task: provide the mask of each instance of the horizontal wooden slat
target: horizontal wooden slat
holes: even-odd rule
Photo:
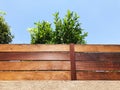
[[[36,62],[38,61],[33,62],[29,61],[30,62],[0,62],[0,70],[70,70],[70,62],[68,61],[42,61]]]
[[[76,64],[76,69],[79,70],[120,70],[120,62],[106,62],[92,61],[77,61]]]
[[[120,45],[75,45],[75,52],[120,52]]]
[[[76,53],[75,56],[76,60],[90,61],[116,61],[120,62],[120,53]]]
[[[120,80],[120,72],[77,72],[77,80]]]
[[[63,44],[56,44],[52,45],[48,44],[33,44],[35,45],[27,44],[0,44],[0,52],[32,52],[47,51],[70,51],[69,45]],[[75,51],[78,52],[120,52],[120,45],[77,45],[76,43],[75,47]]]
[[[46,44],[33,44],[35,45],[31,44],[33,45],[29,44],[0,44],[0,52],[33,52],[48,51],[69,51],[69,45],[61,44],[56,44],[52,45]]]
[[[69,52],[10,52],[12,53],[8,52],[0,52],[0,60],[70,60]]]
[[[38,71],[34,72],[0,72],[0,80],[70,80],[70,72],[68,71],[41,71],[37,72]]]

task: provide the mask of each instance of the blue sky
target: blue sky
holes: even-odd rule
[[[29,44],[30,42],[30,35],[27,30],[27,28],[32,27],[34,26],[34,22],[45,20],[51,22],[53,22],[53,18],[52,14],[58,11],[60,12],[60,16],[63,17],[66,13],[66,12],[69,8],[72,12],[73,11],[77,12],[80,17],[79,21],[82,23],[81,27],[83,28],[85,32],[88,32],[88,36],[86,39],[87,43],[90,44],[120,44],[120,0],[0,0],[0,10],[7,12],[7,15],[5,17],[6,21],[11,27],[12,32],[15,36],[12,43],[17,44]]]

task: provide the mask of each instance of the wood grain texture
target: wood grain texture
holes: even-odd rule
[[[76,70],[120,70],[120,62],[106,62],[92,61],[77,61],[76,64]]]
[[[33,45],[29,44],[0,44],[0,52],[33,52],[48,51],[70,51],[69,45],[65,44],[56,44],[52,45],[46,44],[37,44]],[[120,45],[75,45],[75,51],[78,52],[120,52]]]
[[[63,45],[58,44],[54,45],[37,44],[33,45],[28,45],[20,44],[22,45],[4,44],[0,44],[0,80],[71,80],[72,75],[70,69],[71,69],[70,54],[73,55],[69,52],[73,49],[70,49],[70,45],[62,44]],[[76,54],[75,55],[76,61],[77,77],[78,80],[120,80],[120,70],[120,45],[74,45],[75,50]],[[110,70],[115,72],[96,72],[94,71],[98,71],[100,70],[104,71],[105,70],[109,71]],[[21,60],[23,61],[15,62],[15,61],[17,60]],[[7,60],[12,60],[9,62],[5,60]]]
[[[75,57],[74,44],[70,44],[70,55],[71,67],[71,80],[76,80],[76,70]]]
[[[34,52],[49,51],[54,51],[52,52],[57,51],[69,51],[69,45],[61,44],[56,44],[52,45],[46,44],[33,44],[35,45],[31,44],[0,44],[0,52]]]
[[[120,72],[77,72],[77,80],[120,80]]]
[[[34,72],[0,72],[0,80],[70,80],[70,72],[68,71],[41,71],[37,72],[38,71]]]
[[[70,62],[66,61],[43,61],[35,62],[37,61],[33,62],[30,61],[26,62],[0,62],[0,70],[70,70]]]
[[[120,53],[113,53],[107,52],[109,53],[76,53],[75,56],[76,60],[83,61],[113,61],[120,62]]]
[[[70,60],[70,56],[68,52],[0,52],[0,60]]]
[[[120,45],[75,45],[75,52],[120,52]]]

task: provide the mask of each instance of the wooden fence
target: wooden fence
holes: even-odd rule
[[[0,47],[0,80],[120,80],[120,45],[76,45],[72,44],[68,45],[42,45],[38,44],[34,45],[26,45],[20,44],[22,45],[5,44],[1,44]]]

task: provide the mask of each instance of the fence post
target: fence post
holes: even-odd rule
[[[76,66],[75,55],[74,44],[70,44],[70,55],[71,67],[71,80],[77,80],[76,75]]]

